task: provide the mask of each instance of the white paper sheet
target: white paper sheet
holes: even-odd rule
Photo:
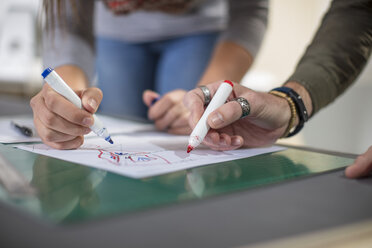
[[[198,147],[189,154],[186,153],[188,138],[187,136],[175,136],[157,132],[143,132],[132,135],[122,135],[113,137],[114,145],[110,145],[104,140],[97,138],[86,139],[82,147],[75,150],[59,150],[53,149],[43,144],[22,145],[17,147],[28,151],[53,157],[68,161],[77,163],[100,169],[135,178],[141,178],[153,176],[209,164],[249,157],[261,154],[284,150],[285,148],[277,146],[253,149],[242,149],[231,151],[214,151],[202,146]]]
[[[41,142],[40,138],[35,130],[32,117],[28,116],[17,116],[13,117],[0,118],[0,143],[6,143],[4,144],[13,143],[22,143],[37,142]],[[131,121],[100,115],[97,115],[107,128],[111,135],[117,134],[138,132],[139,131],[150,131],[155,129],[152,124],[142,123]],[[20,125],[26,126],[32,129],[34,134],[31,138],[23,135],[17,130],[11,126],[11,120]],[[86,138],[95,137],[97,136],[92,132],[85,136]]]

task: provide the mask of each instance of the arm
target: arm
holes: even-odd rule
[[[79,15],[77,11],[82,11],[82,1],[44,1],[44,4],[47,9],[47,18],[46,29],[43,33],[43,50],[44,64],[55,68],[60,75],[81,98],[84,109],[79,109],[66,99],[57,93],[46,84],[45,84],[40,92],[32,98],[30,104],[32,108],[34,116],[34,123],[37,131],[43,142],[52,147],[59,149],[70,149],[79,147],[84,142],[83,135],[90,132],[89,128],[94,122],[92,115],[97,109],[102,97],[102,92],[96,88],[87,88],[89,84],[89,80],[88,76],[92,76],[93,66],[92,53],[93,55],[92,31],[91,22],[93,10],[93,1],[87,1],[87,5],[84,5],[84,13],[87,15]],[[79,18],[77,19],[72,15],[73,9]]]
[[[334,2],[324,18],[320,28],[298,65],[294,73],[289,79],[285,85],[294,89],[302,98],[309,113],[312,114],[335,98],[345,90],[361,71],[365,64],[372,48],[372,23],[371,18],[372,0],[365,0],[351,1],[339,0]],[[234,89],[236,95],[246,98],[251,106],[251,114],[244,119],[239,120],[242,112],[240,106],[235,102],[228,102],[209,115],[208,124],[214,129],[207,135],[208,139],[205,143],[214,149],[221,150],[235,149],[243,145],[251,147],[273,144],[284,132],[291,117],[290,109],[285,99],[239,87],[236,85]],[[202,96],[200,90],[196,89],[188,93],[185,99],[185,104],[191,112],[190,124],[193,128],[202,113]],[[235,141],[240,136],[240,145],[232,145],[231,141],[234,136]],[[219,83],[211,84],[212,93]],[[298,122],[298,116],[295,121]]]
[[[261,43],[266,26],[267,20],[267,0],[229,0],[229,13],[230,17],[226,31],[223,32],[211,58],[208,66],[197,85],[205,85],[218,80],[225,79],[240,81],[250,67]],[[149,118],[155,122],[156,127],[160,130],[167,129],[168,133],[187,134],[191,131],[187,121],[189,113],[185,108],[182,102],[186,91],[180,90],[170,92],[165,95],[153,106],[151,106],[151,101],[159,95],[151,91],[144,92],[143,99],[146,105],[149,106]]]
[[[199,85],[203,85],[220,80],[227,79],[239,82],[250,67],[262,41],[267,24],[268,6],[268,2],[265,0],[248,1],[244,0],[229,0],[229,21],[226,29],[221,35],[219,42],[216,47],[214,53],[206,70],[199,83]]]
[[[87,87],[92,80],[94,73],[94,46],[93,23],[94,1],[85,1],[81,0],[77,1],[64,0],[62,1],[52,0],[50,1],[44,1],[46,19],[45,28],[42,34],[43,42],[42,51],[44,67],[51,67],[56,68],[68,65],[73,66],[80,70],[85,76],[86,82],[78,87]],[[72,88],[76,88],[73,84],[75,80],[65,80]],[[64,75],[59,72],[62,76]]]
[[[372,50],[372,22],[371,18],[372,8],[372,1],[368,0],[357,0],[353,1],[341,0],[335,0],[326,14],[323,19],[320,27],[316,33],[311,43],[299,62],[293,74],[289,77],[288,82],[293,81],[303,85],[308,92],[312,100],[313,114],[330,103],[341,94],[353,83],[364,67]]]

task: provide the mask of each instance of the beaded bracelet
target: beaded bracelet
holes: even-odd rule
[[[287,95],[285,93],[273,90],[268,93],[286,99],[289,105],[291,113],[291,117],[288,125],[284,133],[280,138],[286,138],[294,126],[295,125],[296,115],[296,108],[294,103],[292,99]]]

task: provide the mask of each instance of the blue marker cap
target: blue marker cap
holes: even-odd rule
[[[150,105],[151,106],[152,106],[160,99],[160,95],[159,97],[153,99]]]
[[[49,67],[48,68],[47,67],[41,75],[43,76],[44,80],[53,70],[53,69]]]

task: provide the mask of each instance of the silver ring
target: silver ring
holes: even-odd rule
[[[201,89],[204,96],[204,105],[208,105],[210,103],[211,99],[211,94],[209,89],[205,86],[199,86],[200,90]]]
[[[250,105],[249,103],[245,98],[241,97],[236,97],[238,98],[234,98],[233,101],[235,101],[239,103],[241,107],[242,111],[242,115],[241,115],[240,119],[244,118],[249,115],[250,111]]]

